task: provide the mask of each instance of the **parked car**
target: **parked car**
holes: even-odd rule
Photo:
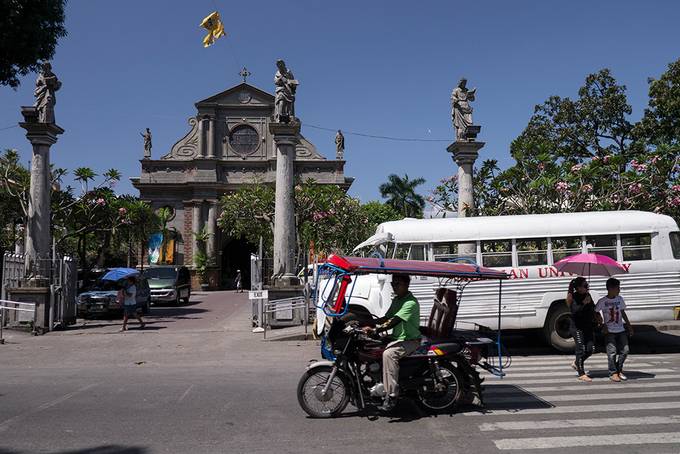
[[[144,271],[144,275],[147,279],[149,284],[152,303],[162,303],[160,302],[179,304],[182,300],[185,304],[189,302],[191,291],[191,283],[189,269],[185,266],[170,266],[156,266],[148,268]]]
[[[91,316],[118,314],[123,312],[122,304],[117,301],[117,296],[119,288],[119,282],[97,279],[93,284],[86,288],[84,292],[80,293],[77,298],[77,315],[84,318]],[[144,314],[148,314],[151,300],[149,285],[147,279],[143,276],[138,276],[136,286],[136,297],[137,303]]]

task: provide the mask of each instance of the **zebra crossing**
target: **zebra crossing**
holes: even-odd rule
[[[572,356],[550,356],[513,359],[511,367],[506,370],[506,377],[501,380],[485,372],[485,408],[481,410],[464,410],[465,422],[471,423],[490,440],[498,451],[514,451],[541,450],[558,452],[571,448],[584,448],[621,450],[628,446],[635,452],[680,452],[680,354],[628,356],[625,372],[629,379],[621,383],[611,382],[608,377],[606,354],[597,354],[586,361],[593,383],[578,382],[571,366]]]

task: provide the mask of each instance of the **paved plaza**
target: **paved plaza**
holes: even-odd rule
[[[90,320],[70,330],[37,337],[9,331],[8,342],[0,347],[0,453],[56,453],[143,454],[150,453],[327,453],[352,452],[400,453],[425,452],[468,453],[524,452],[677,453],[680,448],[680,381],[680,331],[639,331],[627,367],[629,382],[615,385],[606,378],[606,357],[601,352],[586,363],[596,380],[591,384],[578,383],[569,365],[572,357],[557,355],[542,347],[526,348],[536,342],[531,337],[509,336],[509,346],[516,353],[506,379],[486,378],[487,413],[471,406],[451,415],[428,416],[409,402],[402,402],[393,416],[355,414],[350,406],[343,417],[333,420],[309,420],[298,405],[294,390],[308,360],[319,358],[317,342],[264,342],[249,330],[250,306],[245,293],[215,292],[194,295],[189,306],[152,308],[147,329],[119,333],[121,320]]]

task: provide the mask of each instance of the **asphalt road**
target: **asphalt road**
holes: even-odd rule
[[[637,334],[627,366],[628,383],[612,384],[606,377],[606,357],[600,353],[587,363],[596,381],[590,385],[576,382],[569,356],[557,355],[537,345],[532,336],[507,338],[515,355],[506,379],[486,378],[486,412],[472,406],[452,415],[428,416],[408,401],[402,402],[393,416],[367,417],[348,410],[345,416],[332,420],[309,420],[298,406],[295,393],[297,382],[309,360],[320,357],[316,342],[264,342],[249,330],[249,305],[244,294],[221,292],[195,296],[192,304],[178,308],[153,308],[147,329],[119,333],[120,321],[91,320],[72,329],[39,337],[10,332],[7,345],[0,345],[0,454],[49,452],[54,453],[144,454],[149,453],[338,453],[342,452],[409,453],[419,452],[468,453],[526,452],[680,453],[680,331],[662,333],[644,330]]]

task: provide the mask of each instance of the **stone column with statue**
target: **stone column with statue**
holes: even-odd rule
[[[451,94],[451,113],[452,121],[455,132],[455,141],[447,147],[447,151],[451,153],[454,161],[458,166],[458,217],[464,217],[473,216],[475,209],[473,186],[473,174],[474,164],[478,156],[479,150],[486,144],[476,140],[482,126],[474,125],[472,116],[473,110],[470,102],[475,100],[476,94],[476,89],[467,89],[467,82],[466,78],[461,78],[458,85]],[[476,258],[476,243],[464,243],[459,246],[458,256]]]
[[[36,87],[34,93],[36,103],[32,106],[22,106],[21,111],[24,121],[18,124],[26,131],[26,136],[32,146],[29,201],[25,234],[25,277],[21,287],[8,289],[8,300],[31,302],[36,304],[34,331],[41,333],[51,329],[50,290],[51,226],[51,192],[50,147],[57,142],[57,136],[65,131],[56,124],[54,110],[56,103],[56,93],[62,84],[52,70],[50,63],[44,61],[36,81]]]
[[[275,216],[274,235],[274,264],[273,275],[275,287],[290,287],[298,284],[294,267],[296,252],[294,208],[294,164],[296,153],[296,147],[300,140],[300,123],[294,114],[294,102],[298,82],[282,60],[277,60],[277,70],[274,80],[276,87],[274,121],[269,124],[269,130],[273,136],[276,152]]]

